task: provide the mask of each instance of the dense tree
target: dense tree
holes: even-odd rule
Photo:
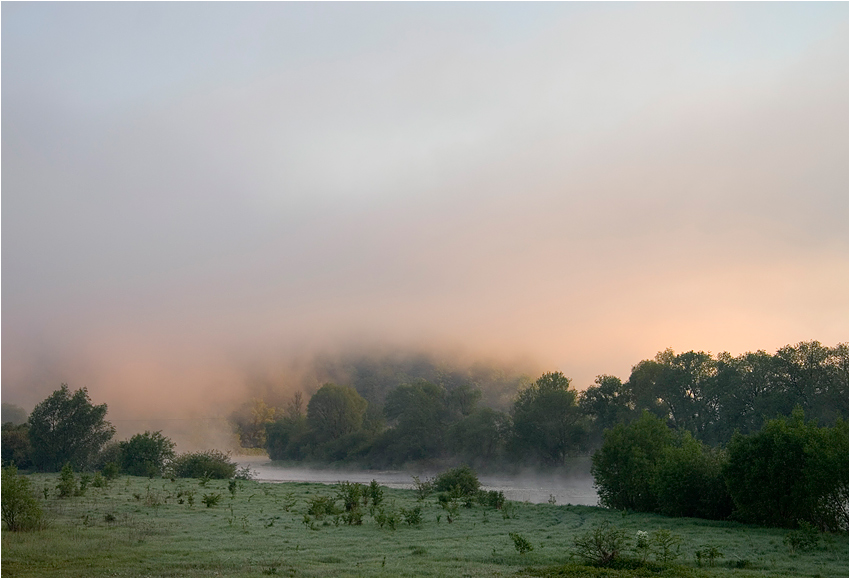
[[[158,431],[152,432],[146,431],[142,434],[136,434],[127,441],[120,441],[119,446],[121,453],[121,468],[128,474],[136,476],[159,476],[163,473],[168,461],[174,458],[175,443]]]
[[[443,456],[446,450],[446,431],[449,424],[449,413],[445,388],[425,381],[418,381],[412,384],[402,384],[388,394],[384,408],[386,418],[390,427],[377,442],[374,456],[378,461],[399,464],[409,460],[418,460]]]
[[[759,432],[748,435],[735,434],[728,446],[728,461],[724,469],[724,476],[734,503],[736,515],[744,521],[777,526],[794,527],[802,521],[815,525],[825,530],[847,529],[848,471],[848,425],[841,420],[833,427],[818,427],[814,421],[805,422],[802,407],[796,407],[791,416],[768,421]]]
[[[329,383],[321,387],[311,398],[307,407],[307,420],[310,428],[319,442],[334,440],[357,431],[361,428],[368,402],[351,386],[341,386]]]
[[[451,452],[462,460],[480,465],[491,465],[502,458],[511,430],[511,423],[510,416],[505,413],[489,408],[484,407],[476,410],[469,415],[454,423],[448,428],[448,436]]]
[[[242,448],[264,448],[266,441],[266,425],[280,417],[282,413],[276,408],[267,404],[262,399],[254,398],[242,406],[230,415],[229,420],[233,425]]]
[[[587,388],[579,397],[579,406],[583,414],[591,419],[590,444],[597,447],[601,443],[605,430],[609,429],[622,422],[629,422],[639,416],[635,411],[632,393],[624,386],[619,378],[608,375],[601,375],[596,378],[595,385]]]
[[[13,465],[21,469],[32,468],[32,450],[29,438],[29,426],[25,423],[17,425],[11,422],[7,422],[2,425],[2,462],[3,466]]]
[[[518,394],[513,407],[514,441],[514,450],[521,455],[534,454],[546,464],[555,465],[563,464],[566,457],[577,453],[585,447],[587,427],[577,403],[577,392],[570,387],[570,380],[559,372],[544,374],[533,384]]]
[[[33,462],[38,469],[49,471],[58,471],[67,461],[77,470],[83,470],[90,466],[105,443],[113,437],[115,429],[105,418],[107,411],[107,404],[92,405],[85,387],[72,393],[66,384],[62,386],[34,408],[28,420]]]
[[[656,472],[665,452],[673,444],[673,435],[663,419],[655,417],[644,410],[643,416],[629,425],[619,424],[607,432],[602,447],[593,454],[591,471],[601,504],[609,508],[634,510],[648,512],[654,511],[659,507],[655,487]]]

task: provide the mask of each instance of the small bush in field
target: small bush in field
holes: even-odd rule
[[[111,481],[118,477],[120,473],[120,468],[117,463],[113,462],[107,462],[104,466],[101,472],[104,478]]]
[[[30,480],[24,476],[18,474],[16,467],[11,466],[2,469],[2,480],[0,484],[2,488],[2,520],[6,525],[7,530],[14,532],[36,530],[44,528],[45,522],[42,508],[32,488]]]
[[[410,509],[406,509],[402,508],[401,513],[405,523],[412,526],[415,525],[420,525],[422,521],[422,505],[418,505]]]
[[[359,483],[352,483],[347,481],[339,482],[339,487],[337,493],[337,499],[343,503],[343,507],[346,512],[352,511],[357,509],[361,498],[364,494],[363,486]]]
[[[707,562],[709,567],[714,567],[715,563],[715,559],[722,558],[723,554],[716,545],[705,545],[695,552],[695,556],[698,566],[702,566],[703,561]]]
[[[506,499],[504,493],[501,491],[494,491],[496,490],[489,491],[479,490],[476,497],[478,503],[483,506],[487,506],[496,509],[502,509]]]
[[[427,479],[422,482],[418,476],[413,476],[414,485],[417,495],[417,500],[422,501],[426,499],[430,495],[433,490],[433,479]]]
[[[235,478],[237,465],[231,461],[229,453],[225,453],[217,450],[209,450],[204,452],[185,453],[178,456],[171,462],[170,469],[174,476],[179,478],[218,479]]]
[[[76,490],[76,480],[70,463],[66,463],[63,467],[60,473],[59,482],[56,487],[59,492],[59,497],[62,498],[73,496]]]
[[[333,498],[325,496],[318,496],[308,501],[308,510],[307,514],[321,520],[324,516],[331,515],[331,516],[341,514],[341,510],[337,507]]]
[[[657,561],[661,563],[666,564],[671,562],[678,558],[680,545],[682,541],[680,537],[672,533],[666,529],[660,529],[653,531],[651,539],[653,545]]]
[[[376,507],[380,505],[383,499],[383,490],[381,486],[373,479],[365,490],[364,497],[364,505],[367,498],[372,501],[372,506]]]
[[[217,505],[221,498],[221,495],[217,493],[211,493],[209,494],[204,494],[202,498],[202,502],[209,508]]]
[[[96,472],[94,476],[91,483],[93,487],[98,488],[105,488],[107,485],[107,481],[100,472]]]
[[[625,544],[625,532],[611,525],[606,521],[591,530],[574,538],[574,552],[588,563],[592,565],[605,567],[611,565],[619,556]]]
[[[533,545],[524,537],[518,533],[511,532],[509,535],[513,542],[516,550],[522,555],[533,550]]]
[[[433,485],[434,489],[439,492],[459,492],[462,497],[475,496],[480,487],[480,483],[474,471],[469,467],[465,465],[460,467],[448,470],[438,475],[435,479]]]
[[[788,548],[791,553],[798,551],[807,551],[812,550],[818,546],[820,539],[820,534],[814,526],[804,521],[799,524],[800,529],[789,531],[783,538],[783,542]]]

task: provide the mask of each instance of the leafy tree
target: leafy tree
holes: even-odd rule
[[[25,423],[17,425],[11,422],[7,422],[2,425],[2,464],[5,466],[14,465],[19,468],[24,469],[32,467],[32,462],[31,458],[32,450],[29,438],[29,426]]]
[[[444,454],[446,449],[446,432],[449,422],[450,414],[447,405],[447,393],[443,387],[424,381],[418,381],[412,384],[406,384],[399,386],[388,394],[384,408],[385,414],[390,426],[376,442],[373,456],[379,461],[397,464],[410,460],[418,460],[438,457]]]
[[[16,466],[2,468],[2,480],[0,484],[2,488],[2,520],[9,531],[15,532],[42,529],[45,525],[42,507],[35,495],[31,485],[31,481],[25,476],[19,475]]]
[[[336,439],[356,431],[361,428],[368,403],[358,392],[349,386],[341,386],[329,383],[321,387],[310,400],[307,407],[307,419],[309,427],[315,434],[317,440],[323,442]]]
[[[818,427],[814,421],[805,423],[803,409],[797,406],[791,416],[768,421],[759,432],[749,435],[736,434],[728,446],[728,461],[724,469],[724,476],[735,507],[735,514],[744,521],[783,527],[793,527],[804,521],[825,530],[847,529],[848,471],[848,425],[840,419],[832,428]]]
[[[480,487],[480,483],[475,472],[467,465],[462,466],[445,471],[437,475],[433,483],[434,490],[441,492],[457,492],[459,496],[466,497],[475,495],[478,491]]]
[[[607,432],[602,447],[593,454],[591,471],[602,505],[610,508],[652,512],[659,507],[654,483],[658,466],[667,448],[672,446],[673,434],[662,419],[655,417],[645,410],[640,419],[628,425],[620,424]]]
[[[451,451],[456,455],[468,461],[474,461],[485,464],[490,464],[501,458],[511,431],[511,423],[510,416],[505,413],[489,408],[483,407],[476,410],[450,426],[448,430],[448,438]]]
[[[570,389],[570,380],[559,372],[544,374],[533,384],[519,393],[513,405],[514,447],[518,454],[534,454],[548,464],[557,465],[562,464],[567,456],[577,452],[585,446],[587,431],[582,413],[577,403],[577,395],[574,389]]]
[[[169,469],[175,477],[184,478],[201,478],[208,477],[214,479],[227,479],[235,477],[237,465],[230,458],[230,454],[217,450],[209,450],[200,452],[185,453],[178,456],[170,463]]]
[[[29,418],[29,435],[32,448],[33,462],[37,468],[47,471],[56,471],[67,462],[71,462],[72,467],[81,470],[89,467],[105,443],[113,437],[115,429],[105,418],[107,411],[107,404],[92,405],[85,387],[72,393],[66,384],[62,386],[34,408]]]
[[[579,406],[583,414],[592,419],[590,438],[592,444],[597,445],[601,443],[605,430],[609,429],[621,422],[628,422],[638,417],[634,410],[634,403],[632,394],[622,383],[619,378],[608,375],[602,375],[596,377],[594,386],[589,387],[579,396]]]
[[[654,478],[657,501],[657,512],[665,515],[719,519],[726,519],[732,513],[732,501],[723,478],[722,470],[724,462],[724,456],[720,451],[712,450],[695,439],[689,431],[683,431],[677,445],[666,447],[660,457]]]
[[[161,431],[145,431],[145,434],[136,434],[127,441],[121,441],[119,445],[121,452],[121,461],[122,469],[128,474],[136,476],[161,476],[168,461],[174,458],[175,443],[169,438],[162,435]]]
[[[265,403],[262,399],[255,398],[244,404],[237,410],[230,415],[229,420],[234,426],[242,448],[264,448],[266,441],[266,424],[272,422],[282,414],[278,409]]]

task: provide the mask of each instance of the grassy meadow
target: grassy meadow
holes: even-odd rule
[[[792,553],[782,541],[788,531],[733,523],[618,512],[595,507],[507,502],[501,510],[484,506],[460,507],[453,519],[432,494],[422,503],[421,524],[408,525],[401,510],[410,513],[418,505],[416,491],[382,488],[384,512],[398,515],[394,530],[386,520],[382,527],[366,508],[360,525],[347,525],[342,516],[326,515],[322,520],[307,514],[312,500],[336,494],[337,484],[236,482],[235,489],[227,480],[163,479],[120,477],[103,488],[89,487],[84,496],[57,499],[58,474],[29,475],[47,512],[48,528],[37,532],[2,533],[2,576],[139,576],[242,577],[315,576],[319,577],[593,576],[848,577],[848,533],[822,536],[818,548]],[[665,529],[682,539],[674,560],[661,564],[650,554],[644,567],[605,568],[588,566],[573,553],[573,539],[606,522],[623,530],[631,547],[638,531]],[[695,552],[710,545],[723,554],[698,566]],[[520,555],[510,533],[526,538],[534,549]],[[211,502],[220,494],[217,504],[207,507],[204,501]]]

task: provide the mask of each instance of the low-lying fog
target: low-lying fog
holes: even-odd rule
[[[502,491],[508,500],[547,503],[553,497],[556,504],[596,505],[598,499],[591,476],[571,473],[537,473],[530,471],[516,474],[478,474],[483,489]],[[414,489],[412,475],[419,476],[421,480],[435,476],[436,472],[423,471],[413,473],[400,470],[384,470],[378,471],[310,468],[277,466],[265,457],[236,457],[240,467],[249,466],[254,472],[254,478],[261,482],[310,482],[332,484],[344,481],[368,484],[373,479],[382,485],[391,488]]]

